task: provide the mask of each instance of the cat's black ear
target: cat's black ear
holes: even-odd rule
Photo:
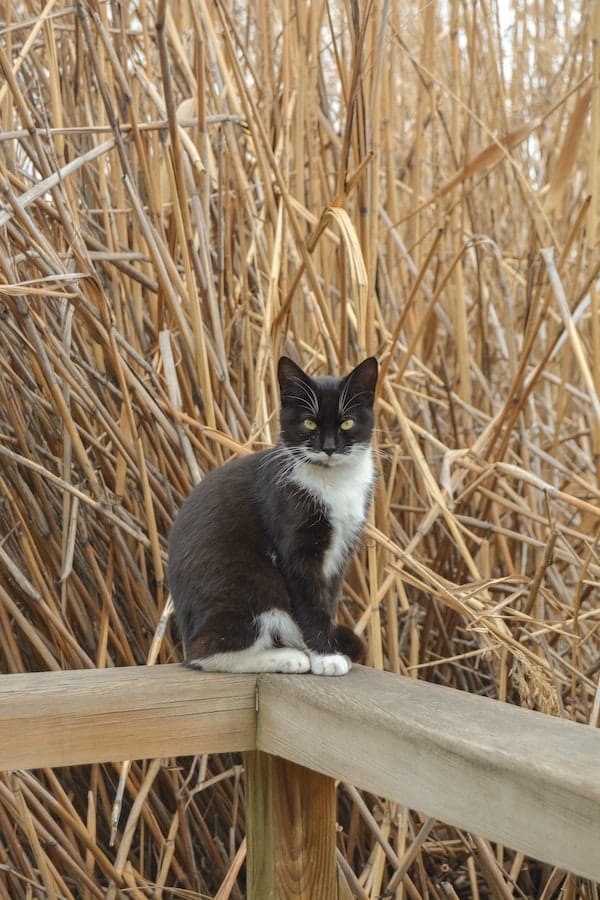
[[[294,386],[298,381],[305,382],[310,381],[310,377],[305,373],[303,369],[292,360],[286,356],[282,356],[279,360],[278,365],[278,378],[281,395],[284,396],[293,391]]]
[[[378,376],[378,364],[375,357],[369,357],[364,360],[345,378],[349,389],[354,397],[362,403],[366,405],[373,405]]]

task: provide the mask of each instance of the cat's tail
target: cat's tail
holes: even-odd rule
[[[366,647],[362,639],[346,626],[342,625],[336,625],[334,631],[334,642],[336,651],[347,656],[354,662],[360,663],[364,660],[366,653]]]

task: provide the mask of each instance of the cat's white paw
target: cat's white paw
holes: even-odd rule
[[[312,673],[317,675],[334,676],[344,675],[348,673],[351,667],[351,663],[348,657],[338,653],[322,655],[320,654],[311,654],[310,659],[310,669]]]
[[[311,663],[307,654],[299,650],[289,648],[285,648],[285,656],[281,650],[277,663],[277,671],[290,674],[304,673],[309,671],[311,667]]]
[[[287,647],[277,648],[257,648],[253,646],[240,651],[234,651],[217,654],[199,659],[186,660],[186,665],[209,672],[252,673],[274,672],[285,673],[302,673],[310,671],[310,661],[308,655],[301,650]]]

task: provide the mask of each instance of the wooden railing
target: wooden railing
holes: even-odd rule
[[[337,872],[335,857],[335,779],[342,780],[595,881],[600,881],[600,730],[435,685],[358,667],[345,677],[203,674],[172,665],[163,666],[0,676],[0,770],[60,766],[127,759],[158,758],[207,752],[246,751],[248,860],[248,897],[252,900],[329,900],[350,894]]]

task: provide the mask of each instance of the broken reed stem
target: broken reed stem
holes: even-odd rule
[[[584,383],[587,387],[595,416],[598,424],[600,424],[600,403],[592,375],[581,340],[573,322],[566,295],[553,259],[553,253],[552,248],[545,248],[540,251],[547,269],[553,293],[558,305],[560,313],[565,325]]]

